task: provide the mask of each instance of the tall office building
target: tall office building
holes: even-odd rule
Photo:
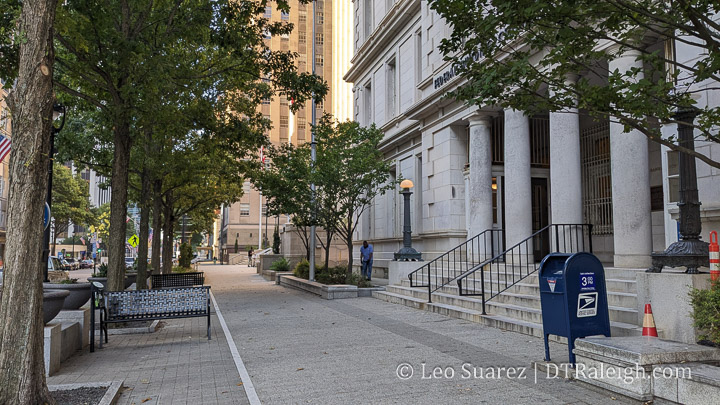
[[[8,187],[9,163],[10,155],[8,154],[0,164],[0,268],[3,265],[5,253],[7,214],[8,198]],[[6,98],[8,93],[5,87],[6,83],[0,78],[0,135],[11,138],[11,122],[8,108],[6,102]]]
[[[330,86],[330,90],[324,100],[317,103],[317,113],[318,119],[325,112],[333,113],[340,120],[350,119],[352,110],[352,86],[342,81],[342,74],[347,70],[352,53],[352,11],[350,2],[322,0],[315,1],[315,14],[313,19],[313,4],[301,4],[296,0],[290,0],[290,13],[281,12],[270,6],[265,9],[264,17],[274,21],[285,21],[293,23],[295,28],[291,34],[284,36],[265,37],[268,44],[272,50],[297,52],[296,66],[300,72],[312,72],[313,57],[316,64],[315,73],[325,79]],[[226,253],[234,253],[236,242],[242,252],[249,244],[257,248],[260,233],[260,238],[271,240],[275,224],[280,218],[267,218],[263,215],[261,231],[259,227],[260,219],[260,194],[248,181],[244,186],[244,194],[241,200],[229,206],[225,206],[222,211],[222,226],[219,243]],[[272,121],[272,128],[268,135],[273,144],[290,143],[296,145],[310,141],[311,106],[309,102],[295,114],[291,113],[289,108],[290,100],[281,95],[264,101],[260,108],[263,114]],[[316,32],[313,39],[313,20],[316,25]],[[315,45],[315,52],[313,55],[313,40]],[[285,223],[285,218],[280,222]]]

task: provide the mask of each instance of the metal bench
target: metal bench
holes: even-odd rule
[[[151,288],[156,289],[182,287],[199,286],[204,285],[204,272],[189,272],[187,273],[155,274],[151,275]]]
[[[105,335],[105,343],[108,342],[107,323],[114,323],[169,319],[196,317],[207,317],[207,338],[211,340],[210,323],[210,286],[203,286],[159,289],[153,290],[135,290],[115,292],[107,292],[93,284],[92,288],[93,294],[91,301],[91,331],[90,351],[94,353],[95,329],[95,308],[100,309],[100,349],[103,344],[103,331]]]

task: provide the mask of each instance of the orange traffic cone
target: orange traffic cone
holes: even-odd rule
[[[652,311],[651,304],[645,304],[645,312],[643,321],[643,325],[642,336],[658,337],[658,335]]]

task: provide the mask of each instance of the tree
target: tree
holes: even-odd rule
[[[352,272],[352,236],[357,226],[358,219],[376,197],[393,188],[395,184],[389,181],[390,165],[377,147],[384,134],[374,127],[366,128],[355,122],[336,122],[331,115],[324,115],[315,128],[317,147],[317,157],[315,167],[311,164],[309,143],[300,146],[284,145],[269,150],[270,162],[263,168],[257,166],[249,173],[256,187],[260,188],[268,199],[268,215],[288,214],[297,228],[308,254],[314,242],[309,241],[306,231],[312,224],[322,226],[326,233],[325,241],[318,238],[325,250],[325,263],[327,267],[333,235],[338,234],[343,238],[349,254],[348,272]],[[310,185],[313,181],[316,186],[313,205],[313,195]]]
[[[179,266],[185,268],[189,268],[191,264],[192,256],[192,246],[188,243],[182,243],[180,246],[180,255],[178,261]]]
[[[284,144],[279,146],[271,146],[267,148],[265,164],[259,164],[259,161],[252,161],[256,164],[248,171],[248,175],[254,186],[261,190],[266,200],[267,212],[268,216],[290,215],[292,223],[306,250],[306,258],[309,258],[310,250],[308,231],[314,220],[312,213],[311,171],[310,148],[308,143],[298,146],[290,144]]]
[[[6,253],[4,267],[4,285],[0,308],[0,404],[55,404],[46,386],[43,352],[42,281],[43,215],[48,177],[51,126],[54,99],[52,78],[54,63],[54,51],[51,38],[57,0],[0,0],[0,77],[6,79],[17,78],[7,100],[13,119],[12,132],[13,143],[10,157],[9,196]]]
[[[317,144],[317,162],[313,177],[322,192],[317,194],[318,206],[326,211],[325,217],[336,216],[337,220],[333,228],[345,241],[348,251],[348,274],[352,274],[353,256],[353,236],[360,217],[370,205],[376,197],[395,187],[395,183],[390,181],[390,163],[384,157],[378,146],[385,134],[373,126],[364,128],[354,121],[338,122],[326,114],[315,128]],[[329,227],[331,221],[326,220]]]
[[[279,230],[277,225],[276,224],[274,230],[273,235],[273,239],[272,250],[274,254],[279,254],[280,252],[280,248],[281,242],[279,234]],[[237,245],[237,240],[236,243]]]
[[[69,227],[70,223],[77,225],[85,226],[91,224],[93,220],[93,215],[90,209],[89,194],[88,186],[87,182],[78,176],[73,176],[70,169],[56,162],[53,165],[53,180],[52,207],[51,211],[54,223],[54,227],[52,245],[52,255],[55,256],[55,246],[58,235],[67,231]]]
[[[267,1],[160,2],[145,0],[130,2],[125,0],[117,2],[68,2],[59,15],[55,38],[59,45],[57,61],[59,68],[57,87],[70,99],[89,111],[112,145],[112,199],[108,290],[122,289],[124,268],[124,242],[122,234],[126,208],[132,147],[142,135],[144,122],[156,125],[150,116],[172,117],[181,125],[192,126],[195,117],[172,107],[179,100],[184,107],[199,99],[208,102],[206,110],[221,114],[233,114],[245,130],[236,132],[230,139],[236,139],[267,123],[256,110],[262,99],[280,92],[302,104],[311,93],[323,95],[328,87],[315,76],[297,73],[292,54],[286,51],[271,51],[262,39],[267,31],[274,35],[287,34],[293,26],[285,22],[272,23],[262,17]],[[284,11],[290,10],[286,1],[277,1],[277,7]],[[181,143],[169,141],[171,148]],[[183,139],[187,131],[179,131]],[[164,223],[173,223],[170,216]]]
[[[579,108],[598,118],[608,118],[623,125],[625,130],[638,130],[650,139],[676,151],[687,153],[716,168],[720,168],[720,160],[678,144],[678,135],[663,137],[659,127],[679,123],[674,117],[678,111],[697,107],[699,115],[692,126],[707,141],[720,142],[715,130],[720,122],[720,106],[702,105],[695,100],[703,90],[716,88],[720,78],[720,27],[714,17],[720,10],[717,2],[683,0],[671,2],[650,0],[575,1],[495,0],[460,1],[448,0],[430,0],[430,7],[438,12],[453,28],[450,37],[442,40],[440,47],[446,58],[453,63],[455,73],[468,79],[453,95],[478,106],[496,105],[529,112],[558,111]],[[637,52],[646,69],[632,69],[627,72],[609,71],[606,60],[629,51]],[[687,61],[675,59],[675,45],[697,52],[697,58]],[[569,75],[575,75],[585,72],[579,80],[567,80]]]

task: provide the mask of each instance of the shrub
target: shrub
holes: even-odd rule
[[[280,248],[281,242],[279,234],[278,226],[275,226],[275,227],[273,235],[273,240],[272,249],[274,254],[279,254],[280,252]]]
[[[270,266],[270,270],[285,272],[289,271],[290,269],[290,264],[286,258],[283,257],[279,259],[272,262]]]
[[[191,271],[193,270],[189,267],[177,266],[173,266],[172,268],[172,272],[175,273],[186,273]]]
[[[93,277],[107,277],[107,273],[108,267],[106,263],[103,263],[98,266],[94,274],[93,273]]]
[[[364,288],[373,287],[373,285],[368,281],[356,273],[353,273],[346,277],[346,284],[352,285],[356,285],[360,288]]]
[[[701,290],[693,288],[689,293],[693,310],[691,315],[694,322],[694,326],[702,331],[702,335],[698,336],[700,340],[707,340],[713,343],[717,346],[720,346],[720,281],[716,281],[712,283],[711,289]]]
[[[294,275],[300,278],[309,279],[309,263],[307,259],[304,259],[298,263],[293,271]],[[316,281],[319,274],[323,271],[324,267],[318,266],[316,263],[316,271],[315,269]]]
[[[192,256],[192,248],[189,243],[184,243],[180,245],[180,256],[178,260],[179,267],[184,267],[189,268],[191,264]]]
[[[294,276],[305,279],[309,279],[309,263],[305,258],[298,263],[293,271]]]
[[[325,284],[345,284],[347,276],[347,271],[345,267],[341,266],[335,266],[328,269],[322,268],[316,273],[316,281]]]

